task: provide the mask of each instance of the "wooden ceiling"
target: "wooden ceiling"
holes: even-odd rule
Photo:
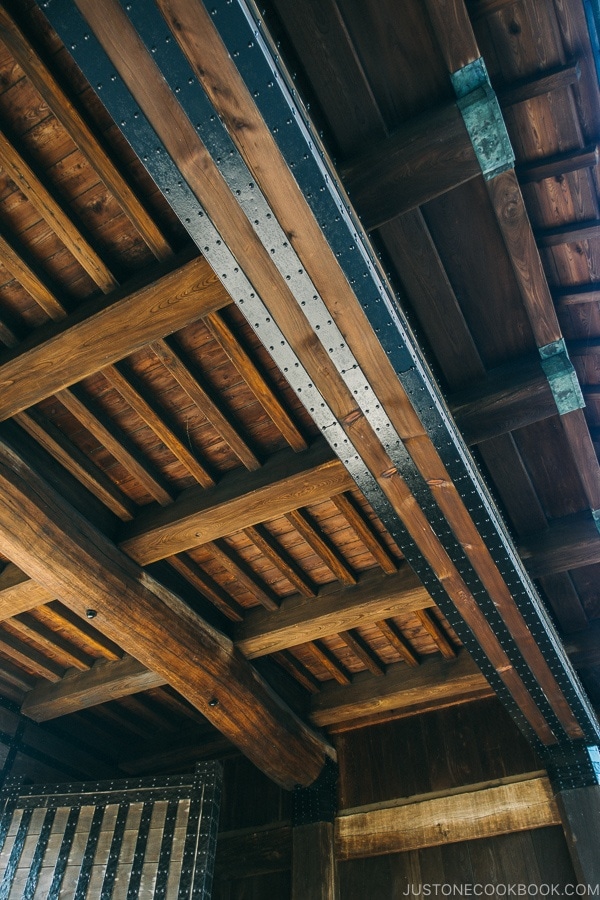
[[[268,0],[259,25],[246,4],[192,0],[52,0],[40,3],[4,0],[0,12],[0,589],[0,694],[32,718],[99,748],[125,772],[164,771],[236,746],[286,787],[316,778],[338,730],[498,694],[537,749],[600,741],[593,705],[600,705],[600,485],[597,451],[600,443],[600,300],[597,137],[600,132],[600,94],[582,1],[410,0]],[[485,179],[449,77],[484,58],[516,158]]]

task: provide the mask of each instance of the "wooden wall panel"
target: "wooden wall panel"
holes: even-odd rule
[[[535,886],[558,885],[556,895],[561,896],[566,885],[575,885],[576,881],[561,827],[551,827],[533,831],[396,854],[341,863],[339,867],[340,891],[344,900],[396,900],[403,897],[419,897],[451,895],[452,886],[468,890],[467,886],[494,886],[481,896],[506,896],[505,885],[524,885],[534,893],[538,893]]]
[[[495,698],[367,728],[339,734],[336,741],[340,766],[340,809],[349,808],[412,795],[446,791],[464,786],[533,771],[541,767],[532,750],[506,712]]]

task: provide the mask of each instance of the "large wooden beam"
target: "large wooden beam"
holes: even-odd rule
[[[397,574],[383,577],[379,573],[363,576],[355,586],[341,588],[337,585],[323,588],[316,599],[308,599],[299,595],[285,599],[275,613],[259,609],[250,612],[236,630],[235,643],[244,654],[251,659],[355,628],[368,623],[414,612],[435,605],[432,599],[417,577],[406,563],[402,563]]]
[[[176,268],[160,269],[161,276],[143,285],[130,286],[84,304],[60,323],[35,332],[32,337],[4,356],[0,366],[0,419],[5,419],[33,405],[106,366],[123,358],[150,342],[154,341],[230,303],[230,299],[204,258],[189,258]]]
[[[436,656],[426,660],[418,668],[409,668],[401,662],[390,667],[384,677],[363,673],[357,675],[349,686],[330,684],[312,698],[310,718],[317,725],[339,727],[357,723],[381,720],[393,712],[394,716],[412,714],[493,695],[493,689],[464,650],[455,661],[446,661]]]
[[[536,773],[531,777],[505,784],[489,785],[442,797],[428,798],[408,803],[403,799],[394,804],[386,804],[385,808],[349,812],[336,818],[336,838],[338,858],[345,860],[413,850],[528,830],[560,824],[560,816],[549,779]]]
[[[341,462],[332,455],[325,442],[317,442],[308,450],[301,453],[282,451],[274,456],[255,472],[235,471],[212,489],[190,489],[169,507],[140,514],[134,522],[124,525],[119,545],[128,555],[143,565],[165,558],[308,505],[320,502],[355,486],[351,477]]]
[[[387,140],[381,141],[344,164],[341,169],[341,175],[351,200],[367,230],[375,229],[396,216],[415,208],[481,174],[481,169],[461,113],[456,103],[449,103],[405,123]]]
[[[162,676],[270,777],[285,787],[310,783],[319,775],[329,749],[325,742],[282,703],[225,636],[205,622],[175,594],[161,586],[96,529],[33,470],[19,452],[4,442],[0,443],[0,541],[4,551],[33,578],[84,619],[87,609],[94,609],[94,625],[147,668]]]
[[[534,578],[585,566],[600,562],[600,536],[595,522],[589,513],[582,513],[555,520],[546,531],[540,532],[523,539],[519,552],[530,574]]]
[[[557,414],[557,407],[547,378],[537,357],[502,366],[488,372],[485,377],[468,388],[449,397],[449,404],[457,424],[467,443],[471,445],[509,432]]]

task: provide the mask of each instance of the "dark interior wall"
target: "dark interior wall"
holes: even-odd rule
[[[113,764],[74,739],[68,741],[55,735],[50,727],[38,725],[20,714],[18,706],[12,701],[0,697],[0,787],[8,776],[22,777],[28,784],[46,781],[57,782],[72,780],[95,780],[112,777],[117,773]]]
[[[497,701],[488,700],[336,735],[340,771],[338,809],[347,809],[401,798],[444,793],[460,788],[542,770],[540,761]],[[551,827],[407,852],[339,863],[340,900],[396,900],[405,896],[437,896],[455,886],[459,890],[486,890],[488,896],[503,896],[504,885],[557,885],[561,895],[564,885],[577,883],[561,827]],[[273,785],[243,759],[225,763],[225,788],[217,856],[218,870],[214,892],[215,900],[289,900],[292,891],[291,854],[291,796]]]

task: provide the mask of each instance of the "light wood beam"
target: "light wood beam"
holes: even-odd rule
[[[341,462],[333,457],[324,442],[319,442],[303,453],[280,451],[255,472],[237,470],[224,478],[216,487],[203,490],[192,488],[185,492],[169,508],[143,513],[130,525],[125,524],[119,544],[127,554],[143,565],[174,555],[287,513],[293,510],[329,499],[334,494],[355,487],[351,477]]]
[[[129,355],[138,349],[228,304],[230,299],[206,261],[199,257],[192,260],[188,258],[175,268],[154,273],[152,282],[141,285],[127,286],[106,296],[82,304],[77,311],[58,324],[39,331],[13,351],[6,354],[0,368],[0,419],[4,420],[92,374],[96,371]]]
[[[45,721],[119,698],[164,685],[167,681],[163,676],[155,674],[130,656],[125,655],[122,659],[115,661],[100,661],[85,672],[73,671],[68,673],[58,682],[40,684],[27,694],[21,708],[23,714],[38,722]]]
[[[56,595],[39,584],[35,580],[31,579],[13,563],[9,562],[5,565],[0,574],[0,620],[4,620],[56,599]]]
[[[454,661],[443,660],[437,656],[426,659],[416,668],[409,668],[403,662],[390,666],[384,676],[377,676],[367,672],[357,674],[350,685],[329,684],[312,697],[310,717],[314,725],[341,728],[377,720],[387,717],[419,713],[465,701],[494,695],[494,691],[466,652],[462,651]]]
[[[0,540],[7,554],[26,572],[84,619],[87,607],[95,609],[94,625],[145,666],[159,674],[277,783],[289,788],[297,783],[308,784],[319,775],[329,749],[325,742],[282,703],[225,636],[206,623],[179,598],[142,570],[71,506],[29,466],[18,450],[2,442],[0,448]]]
[[[350,812],[336,817],[336,841],[338,858],[346,860],[407,851],[512,833],[560,824],[560,815],[548,777],[536,773],[518,781],[481,787],[441,797],[408,802],[404,799],[388,803],[382,808]]]

